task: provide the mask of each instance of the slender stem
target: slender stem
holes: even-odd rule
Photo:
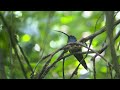
[[[94,79],[96,79],[96,73],[95,62],[95,57],[93,60],[93,67],[94,75]]]
[[[72,79],[72,77],[76,74],[78,69],[80,65],[80,62],[79,64],[73,72],[71,76],[70,75],[70,79]]]
[[[65,79],[64,70],[64,66],[65,60],[63,58],[63,79]]]

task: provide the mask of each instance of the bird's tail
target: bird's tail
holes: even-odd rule
[[[87,70],[88,68],[86,63],[83,59],[81,63],[83,67]]]
[[[75,56],[77,60],[81,63],[83,67],[87,70],[88,68],[86,63],[84,59],[83,61],[83,56],[80,54],[76,54],[73,56]],[[81,60],[82,60],[82,61],[81,62]]]

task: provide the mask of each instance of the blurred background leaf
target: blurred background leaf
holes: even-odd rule
[[[96,25],[96,31],[98,30],[105,25],[104,15],[102,15],[97,24],[97,26],[96,22],[102,13],[101,11],[54,11],[56,12],[50,11],[1,11],[7,21],[8,24],[12,27],[13,31],[17,36],[18,41],[19,45],[23,48],[24,51],[26,56],[27,56],[32,67],[33,68],[34,68],[39,60],[44,56],[53,52],[67,43],[67,38],[66,36],[55,31],[53,30],[60,30],[68,34],[74,35],[79,41],[82,37],[86,37],[89,35],[93,34],[95,31],[95,25]],[[16,59],[17,59],[11,47],[9,37],[1,20],[0,18],[0,57],[3,53],[2,57],[3,56],[1,60],[4,61],[4,75],[8,78],[23,78],[23,76],[20,68],[19,63]],[[94,54],[89,54],[87,58],[85,59],[90,70],[91,71],[87,71],[80,65],[78,72],[78,74],[73,77],[76,79],[81,78],[79,79],[88,78],[92,79],[93,77],[93,68],[91,58]],[[79,63],[73,56],[69,56],[71,57],[66,58],[65,65],[65,77],[68,78],[70,77],[72,73]],[[106,77],[107,69],[106,64],[100,57],[96,57],[96,68],[97,78],[108,78]],[[51,79],[56,79],[62,78],[62,61],[59,61],[54,68],[52,68],[45,78],[48,79],[53,78]],[[103,33],[95,38],[93,41],[91,48],[95,50],[99,50],[104,42],[106,38],[106,33]],[[34,74],[38,74],[42,68],[46,61],[47,60],[40,62]],[[23,60],[26,70],[28,78],[29,77],[31,73],[26,64],[24,60]],[[106,52],[102,53],[109,61],[109,51],[106,50]],[[52,62],[61,54],[59,53],[52,58]],[[116,27],[118,31],[120,30],[120,26]],[[119,37],[116,42],[118,46],[119,41]],[[117,53],[119,56],[120,52],[118,49]],[[115,19],[118,19],[120,15],[118,16],[119,15],[115,16],[118,17]],[[83,52],[87,49],[83,48]],[[21,61],[23,59],[22,55],[21,57]]]

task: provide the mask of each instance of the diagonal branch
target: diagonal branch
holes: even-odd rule
[[[94,38],[100,34],[106,31],[106,27],[105,26],[103,27],[98,31],[91,35],[87,37],[80,39],[79,42],[85,42],[89,40]],[[114,21],[113,28],[117,26],[115,25],[118,25],[120,23],[120,19],[118,20],[115,22]]]
[[[62,57],[66,51],[63,51],[59,57],[57,59],[52,65],[45,69],[44,68],[44,72],[39,74],[38,79],[41,79],[45,77],[45,76],[52,67],[60,60],[61,60],[60,57]]]

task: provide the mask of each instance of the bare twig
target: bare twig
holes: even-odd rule
[[[60,60],[61,60],[60,57],[62,57],[66,51],[63,51],[61,54],[53,64],[47,68],[44,69],[42,73],[39,74],[38,78],[40,79],[45,77],[45,76],[52,67]]]
[[[46,69],[50,62],[53,56],[58,52],[62,50],[64,50],[64,49],[66,45],[61,48],[57,50],[51,54],[49,59],[46,63],[43,68],[39,74],[38,78],[40,78]]]
[[[51,22],[51,20],[54,15],[55,11],[49,11],[48,14],[48,18],[46,24],[46,30],[45,28],[46,32],[45,33],[46,37],[45,35],[46,40],[43,39],[43,48],[44,50],[41,51],[40,59],[37,63],[34,69],[34,72],[41,61],[45,50],[45,47],[47,40],[49,30]]]
[[[79,64],[73,72],[71,76],[70,75],[70,79],[72,79],[72,77],[76,74],[79,67],[81,63],[79,63]]]
[[[95,57],[91,59],[93,59],[93,67],[94,79],[96,79],[96,74],[95,61]],[[96,32],[96,27],[99,19],[102,17],[103,13],[102,13],[97,20],[95,26],[95,30]],[[92,37],[89,47],[90,49],[90,47],[92,43],[93,39]],[[89,51],[89,49],[87,50]]]
[[[51,54],[49,54],[43,57],[41,60],[42,61],[50,56],[51,56],[52,52]]]
[[[41,59],[40,59],[36,65],[33,70],[33,72],[32,72],[30,77],[33,78],[34,74],[35,71],[39,63],[45,59],[51,56],[52,54],[52,53],[45,56]]]
[[[95,26],[94,33],[96,30],[97,24],[100,19],[104,13],[102,13],[98,18],[95,24]]]
[[[100,54],[107,49],[108,45],[107,43],[102,49],[97,52]],[[120,30],[115,37],[114,40],[115,41],[120,35]],[[90,59],[93,60],[94,60],[97,56],[97,54]],[[112,67],[114,67],[109,64],[108,62],[108,65],[110,69],[111,70],[111,68]],[[112,77],[112,71],[111,71],[110,71],[111,79]]]
[[[24,52],[21,46],[18,44],[19,48],[20,48],[21,52],[24,57],[25,60],[28,65],[29,69],[30,67],[31,72],[33,72],[32,66],[30,65],[29,61]]]
[[[58,52],[64,49],[65,46],[63,46],[63,47],[48,55],[42,58],[41,61],[42,61],[47,58],[49,57],[48,61],[46,62],[41,71],[39,74],[39,77],[41,77],[41,75],[42,75],[49,64],[53,56]],[[36,67],[34,69],[33,73],[31,74],[31,78],[33,76],[36,69],[38,65],[36,65]],[[39,64],[41,62],[36,63]]]
[[[93,58],[93,69],[94,79],[96,79],[96,73],[95,62],[95,58]]]
[[[62,69],[63,73],[63,79],[65,79],[64,70],[64,66],[65,60],[63,58],[63,71]]]
[[[105,27],[102,27],[100,30],[89,36],[81,39],[80,38],[79,42],[85,42],[96,37],[97,36],[102,33],[105,32]]]
[[[46,24],[46,30],[45,28],[46,32],[45,31],[46,38],[45,36],[46,40],[43,39],[43,48],[44,50],[41,50],[40,59],[37,63],[35,67],[34,68],[33,73],[31,75],[32,78],[37,67],[41,61],[42,59],[43,61],[43,55],[45,50],[45,45],[47,41],[47,36],[49,35],[47,35],[49,31],[50,26],[52,17],[54,16],[55,11],[49,11],[48,14],[48,18]],[[45,57],[44,58],[44,59],[50,56],[50,54]]]
[[[109,65],[108,65],[110,73],[111,80],[112,79],[113,79],[112,71],[112,67]]]
[[[106,31],[106,27],[105,26],[103,27],[98,31],[91,35],[87,37],[80,39],[79,42],[85,42],[89,40],[94,38],[100,34]],[[120,19],[118,20],[115,22],[114,21],[113,28],[120,23]]]

